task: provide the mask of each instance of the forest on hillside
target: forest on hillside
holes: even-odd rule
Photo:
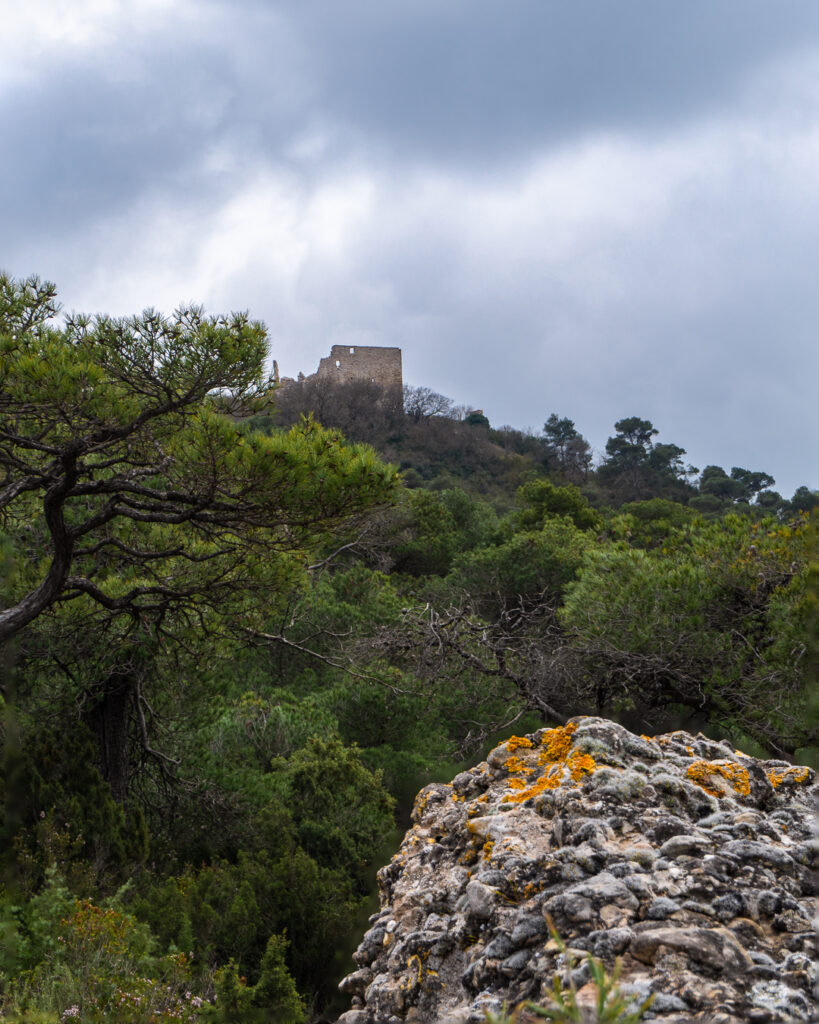
[[[265,327],[243,315],[209,317],[196,307],[126,319],[68,317],[60,322],[54,285],[1,276],[0,295],[0,670],[2,674],[3,874],[0,898],[0,1016],[18,1022],[320,1021],[332,1018],[336,986],[372,908],[375,869],[390,856],[416,790],[478,757],[488,741],[588,713],[603,714],[645,733],[682,727],[729,739],[743,750],[787,761],[819,764],[819,704],[813,685],[817,664],[816,492],[805,486],[786,498],[762,469],[687,466],[683,447],[659,441],[658,427],[636,415],[618,420],[599,464],[571,418],[546,409],[540,435],[500,427],[423,386],[396,396],[360,382],[331,386],[318,381],[274,391],[265,375]]]

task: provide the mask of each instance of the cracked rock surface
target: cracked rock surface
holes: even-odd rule
[[[819,1020],[815,988],[815,782],[813,769],[748,757],[727,744],[679,731],[649,739],[606,720],[581,716],[562,727],[508,740],[490,753],[487,760],[447,784],[428,785],[416,798],[412,826],[395,856],[379,873],[381,905],[354,956],[357,968],[340,985],[353,1004],[338,1024],[483,1024],[486,1011],[527,1001],[546,1002],[554,974],[573,979],[580,1005],[593,1006],[594,992],[585,955],[590,952],[612,970],[617,957],[623,962],[619,988],[639,1002],[654,994],[644,1020],[681,1024],[755,1024]],[[572,955],[567,958],[549,932],[552,924]]]

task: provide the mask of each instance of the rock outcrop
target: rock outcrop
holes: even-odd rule
[[[593,1002],[587,952],[611,968],[621,958],[620,989],[639,1003],[654,994],[644,1020],[680,1024],[755,1024],[816,1020],[813,907],[815,838],[813,828],[814,770],[750,757],[725,744],[679,731],[649,739],[603,719],[582,717],[562,727],[511,739],[492,751],[484,762],[445,785],[429,785],[416,797],[412,826],[394,859],[379,872],[381,907],[354,956],[358,968],[340,984],[353,1003],[338,1024],[478,1024],[504,1004],[546,1001],[555,974],[573,981],[581,1005]],[[553,927],[568,948],[564,953],[549,928]]]

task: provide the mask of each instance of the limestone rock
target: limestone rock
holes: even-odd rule
[[[655,998],[643,1020],[679,1024],[759,1024],[818,1020],[811,897],[815,888],[816,840],[811,827],[816,788],[812,769],[747,757],[727,744],[681,732],[651,738],[635,736],[611,721],[578,717],[565,726],[511,739],[491,752],[486,762],[456,776],[451,786],[429,785],[416,798],[412,826],[394,859],[378,873],[382,907],[353,957],[358,967],[340,986],[355,1002],[339,1024],[483,1024],[486,1012],[530,1001],[547,1003],[554,974],[575,985],[580,1004],[592,1006],[595,992],[585,954],[597,956],[611,969],[617,956],[622,959],[621,990],[639,1004],[650,994]],[[565,950],[549,934],[556,927]]]

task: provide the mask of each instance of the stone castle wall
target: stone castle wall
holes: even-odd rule
[[[280,377],[277,362],[273,360],[273,376],[276,384],[283,388],[299,383],[321,381],[344,383],[352,381],[364,381],[376,384],[386,390],[401,392],[403,387],[402,358],[401,348],[394,347],[333,345],[329,356],[321,359],[316,373],[306,376],[300,372],[297,378]]]
[[[364,380],[378,384],[385,388],[401,390],[403,384],[401,348],[395,347],[355,346],[333,345],[329,356],[321,359],[315,378],[342,382]]]

